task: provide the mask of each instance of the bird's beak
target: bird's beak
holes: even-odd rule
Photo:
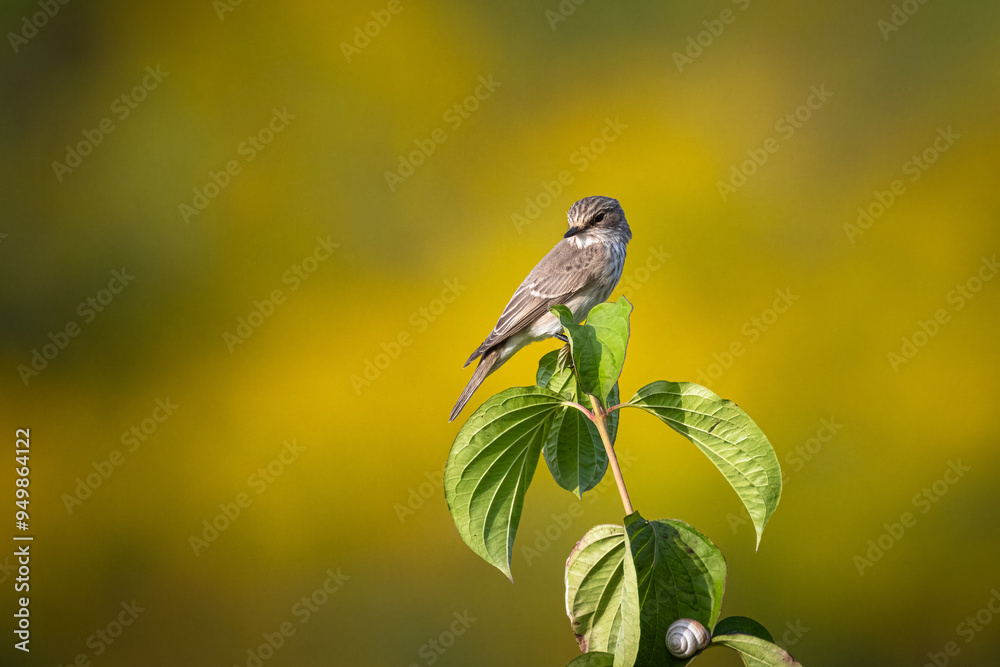
[[[583,230],[579,227],[570,227],[566,233],[564,234],[564,238],[568,238],[577,234]]]

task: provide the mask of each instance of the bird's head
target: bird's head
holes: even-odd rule
[[[591,196],[579,200],[570,209],[567,215],[569,227],[563,238],[573,238],[578,245],[584,246],[595,241],[602,241],[609,238],[626,242],[631,239],[631,232],[623,211],[618,201],[612,198],[603,196]]]

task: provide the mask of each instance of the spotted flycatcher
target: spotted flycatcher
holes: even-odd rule
[[[502,313],[494,329],[468,359],[465,366],[481,356],[479,364],[451,412],[449,421],[454,420],[483,380],[527,344],[560,334],[563,328],[558,318],[550,312],[550,308],[560,304],[568,307],[577,323],[585,319],[591,308],[608,298],[621,277],[631,232],[619,202],[610,197],[592,196],[577,201],[567,213],[568,229],[563,238],[532,270],[517,289]]]

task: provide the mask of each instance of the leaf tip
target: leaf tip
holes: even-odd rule
[[[509,561],[505,566],[501,564],[493,563],[504,575],[510,582],[512,585],[514,582],[510,566]]]

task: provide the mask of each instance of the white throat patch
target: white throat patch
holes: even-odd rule
[[[589,234],[578,234],[568,238],[570,243],[574,244],[579,250],[585,248],[594,243],[600,242],[596,236]]]

